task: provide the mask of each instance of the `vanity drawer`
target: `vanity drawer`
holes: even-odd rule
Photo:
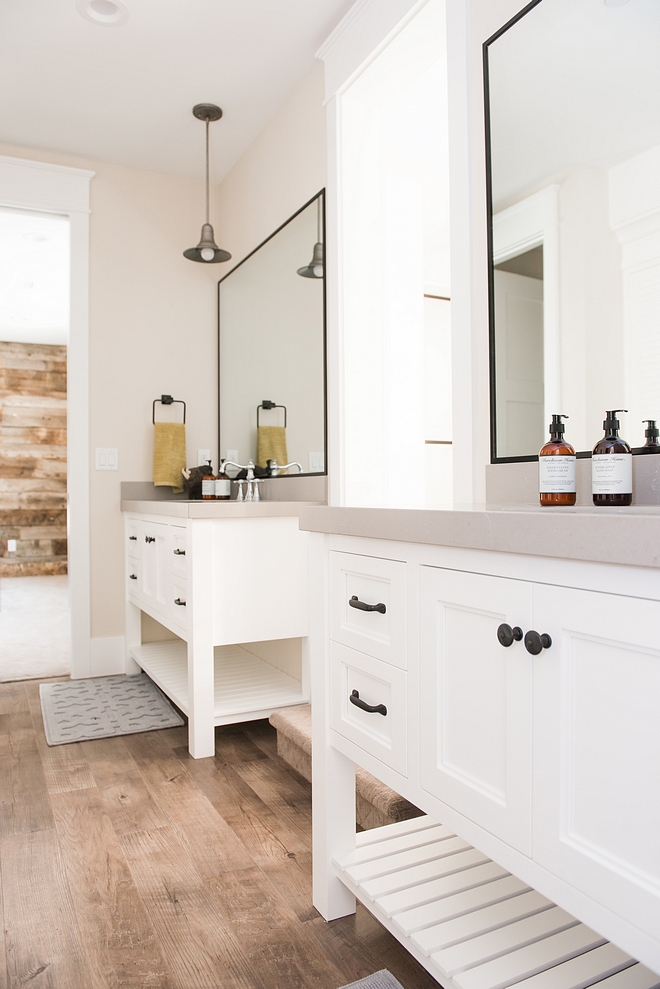
[[[169,612],[171,620],[183,627],[187,627],[187,583],[185,578],[181,578],[174,575],[170,583],[170,593]]]
[[[139,563],[137,559],[129,557],[126,562],[127,586],[127,593],[133,599],[138,600],[140,596]]]
[[[406,566],[401,562],[332,551],[330,556],[330,638],[402,669],[407,669],[406,644]],[[365,608],[354,607],[357,602]]]
[[[139,523],[133,519],[129,519],[127,523],[127,539],[128,555],[135,555],[137,551],[138,538],[139,534]]]
[[[171,534],[172,572],[175,574],[185,578],[187,573],[187,565],[186,561],[187,547],[187,531],[185,527],[171,526]]]
[[[368,656],[335,642],[330,642],[331,728],[402,775],[407,776],[407,674],[391,665]],[[353,702],[351,697],[379,710],[373,711],[364,710]]]

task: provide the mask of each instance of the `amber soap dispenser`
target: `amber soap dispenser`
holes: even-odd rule
[[[563,439],[565,428],[562,420],[569,417],[563,414],[552,414],[552,422],[549,427],[550,439],[541,449],[539,455],[539,494],[541,507],[556,505],[571,506],[576,504],[576,457],[574,448]]]
[[[594,446],[592,457],[592,484],[593,504],[599,506],[630,506],[632,502],[632,454],[630,445],[618,435],[620,424],[616,416],[617,412],[627,412],[621,409],[607,412],[603,427],[606,435]]]

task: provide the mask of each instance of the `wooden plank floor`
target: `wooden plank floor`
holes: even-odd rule
[[[356,915],[326,924],[311,904],[311,797],[309,785],[276,756],[275,732],[266,721],[216,729],[216,758],[194,761],[187,754],[185,727],[51,748],[45,744],[37,681],[0,684],[0,857],[2,932],[0,939],[0,989],[293,989],[334,989],[386,967],[409,989],[437,989],[437,983],[361,905]]]

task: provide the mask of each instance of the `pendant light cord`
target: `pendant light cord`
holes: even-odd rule
[[[209,224],[209,145],[209,120],[207,116],[205,123],[206,123],[206,223]]]

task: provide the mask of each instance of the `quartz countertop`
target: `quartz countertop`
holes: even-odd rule
[[[642,506],[626,508],[560,507],[482,505],[448,510],[423,510],[335,507],[311,507],[300,510],[300,527],[306,530],[354,536],[575,560],[660,568],[660,506]]]
[[[316,502],[288,501],[263,501],[255,502],[187,500],[176,499],[171,501],[163,500],[121,500],[121,510],[130,513],[164,516],[175,518],[205,519],[224,518],[285,517],[297,517],[302,510],[314,506],[318,506],[322,503]]]

